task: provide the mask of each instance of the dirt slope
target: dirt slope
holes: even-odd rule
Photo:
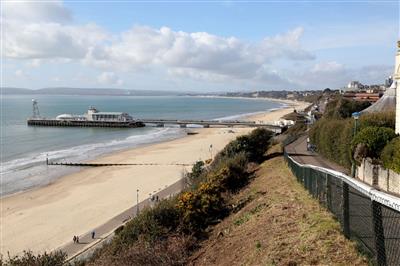
[[[191,258],[190,264],[195,265],[304,265],[316,264],[321,265],[339,264],[344,265],[367,265],[366,259],[360,256],[356,250],[354,243],[346,239],[340,232],[340,226],[333,218],[331,214],[322,207],[313,199],[308,194],[295,179],[280,156],[269,160],[262,164],[256,174],[256,178],[243,190],[232,199],[232,203],[248,202],[240,211],[231,215],[214,227],[208,240],[204,241],[201,247]]]

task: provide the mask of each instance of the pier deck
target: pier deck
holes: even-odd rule
[[[130,128],[143,127],[146,125],[139,121],[125,121],[127,122],[121,121],[98,121],[76,120],[64,120],[37,118],[27,119],[27,124],[30,126],[42,126],[65,127],[107,127],[126,128]]]
[[[147,125],[154,125],[158,127],[164,127],[170,125],[178,125],[184,128],[190,125],[198,125],[202,126],[206,128],[211,127],[233,127],[237,126],[242,127],[264,127],[276,133],[280,133],[285,130],[286,127],[284,127],[277,125],[266,123],[257,123],[254,121],[235,121],[229,120],[225,121],[219,120],[186,120],[164,119],[141,119],[137,120]]]

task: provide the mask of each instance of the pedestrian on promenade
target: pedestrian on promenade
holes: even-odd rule
[[[94,229],[91,233],[91,236],[93,240],[95,237],[95,232]]]
[[[79,243],[79,236],[76,236],[76,243]]]
[[[76,243],[76,236],[74,234],[73,238],[73,242]]]

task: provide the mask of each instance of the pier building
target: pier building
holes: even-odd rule
[[[38,105],[36,100],[32,100],[33,104],[33,113],[32,117],[27,120],[27,124],[31,126],[49,126],[72,127],[121,127],[125,128],[140,127],[144,127],[145,125],[143,122],[134,120],[129,114],[120,112],[99,112],[95,107],[90,107],[86,114],[81,115],[65,114],[58,115],[56,118],[51,118],[51,119],[40,117],[39,112]]]

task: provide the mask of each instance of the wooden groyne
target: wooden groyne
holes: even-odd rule
[[[28,119],[26,123],[30,126],[42,126],[65,127],[101,127],[124,128],[131,128],[144,127],[145,125],[142,121],[125,121],[127,122],[121,121],[98,121],[76,120],[67,120],[45,119]]]
[[[95,167],[116,166],[191,166],[194,164],[174,163],[168,164],[148,163],[88,163],[60,162],[51,162],[48,160],[46,160],[46,164],[49,165],[69,166],[82,167]]]

